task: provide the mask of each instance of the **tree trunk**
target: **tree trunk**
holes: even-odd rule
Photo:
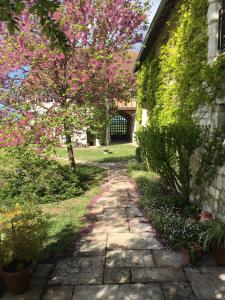
[[[106,128],[106,132],[105,141],[106,146],[109,146],[110,144],[110,131],[109,124]]]
[[[107,125],[105,135],[105,142],[106,146],[109,146],[110,144],[110,125],[109,120],[110,122],[109,115],[109,101],[110,100],[106,99],[106,115]]]
[[[65,136],[66,140],[67,150],[69,162],[70,168],[74,171],[76,171],[76,165],[75,161],[73,148],[71,135],[71,131],[68,125],[64,124]]]

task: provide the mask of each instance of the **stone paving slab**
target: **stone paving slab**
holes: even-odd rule
[[[167,249],[164,249],[160,250],[152,250],[153,256],[157,267],[180,267],[184,265],[184,261],[181,252],[177,252]]]
[[[104,209],[104,215],[106,215],[110,217],[111,218],[116,218],[118,216],[122,216],[127,217],[127,213],[125,208],[108,208]]]
[[[200,267],[196,268],[192,267],[186,267],[185,272],[189,280],[197,300],[214,300],[216,299],[225,300],[225,268],[223,267]]]
[[[153,229],[148,223],[144,222],[130,220],[129,222],[129,226],[130,232],[137,233],[149,232],[153,233],[154,231]],[[138,217],[137,219],[139,219]]]
[[[88,284],[101,284],[103,280],[103,267],[105,259],[105,256],[82,257],[75,257],[67,259],[61,261],[56,265],[56,269],[50,278],[49,283],[50,285],[57,284],[65,285]]]
[[[109,233],[108,237],[107,248],[108,249],[120,249],[135,250],[156,249],[161,249],[163,248],[159,241],[152,235],[148,233],[119,233],[117,234],[113,233]]]
[[[188,282],[171,282],[167,283],[163,283],[162,286],[163,292],[166,300],[196,300],[196,299]]]
[[[31,289],[25,295],[14,296],[8,292],[3,296],[2,300],[136,300],[225,300],[225,268],[216,267],[214,259],[206,257],[200,262],[198,267],[181,267],[183,263],[181,254],[164,248],[154,235],[154,230],[146,221],[137,205],[138,193],[134,190],[133,185],[129,182],[126,170],[118,169],[118,164],[112,164],[113,168],[109,172],[108,182],[103,186],[108,189],[103,193],[96,203],[88,208],[89,222],[93,224],[93,233],[79,239],[72,257],[60,260],[56,265],[48,264],[38,265],[32,281]]]
[[[97,205],[93,207],[90,207],[89,210],[89,214],[96,214],[94,215],[99,214],[103,213],[104,207],[103,205]]]
[[[129,283],[131,282],[130,269],[128,268],[113,268],[111,269],[105,269],[104,272],[104,283],[107,284],[113,284],[121,283],[119,284],[125,283]]]
[[[118,249],[120,250],[115,250],[107,251],[106,256],[106,268],[119,267],[153,267],[155,266],[153,258],[151,252],[151,250],[122,250]]]
[[[131,219],[137,217],[143,217],[143,215],[141,211],[136,207],[133,205],[133,207],[127,208],[127,210],[128,218]]]
[[[38,264],[35,268],[35,270],[33,274],[33,277],[42,278],[47,278],[49,274],[53,271],[54,267],[54,264]]]
[[[119,233],[117,234],[124,233],[129,233],[129,227],[127,226],[128,227],[122,226],[116,226],[114,227],[110,226],[104,227],[100,226],[102,227],[96,227],[93,229],[93,233],[97,234],[101,234],[106,232],[109,233]]]
[[[109,222],[110,220],[113,225],[113,222],[120,222],[125,223],[123,222],[128,222],[128,219],[126,214],[122,214],[115,216],[117,215],[112,215],[110,218],[109,214],[103,214],[105,213],[97,215],[97,222],[101,222],[105,221]]]
[[[132,277],[132,282],[136,283],[155,282],[160,282],[187,281],[187,280],[183,271],[181,268],[133,268],[131,269]]]
[[[87,256],[91,256],[104,255],[106,250],[106,240],[105,242],[101,241],[89,242],[86,241],[84,242],[85,241],[77,243],[75,252],[72,254],[75,256],[80,256],[82,255]]]
[[[163,294],[159,284],[124,284],[122,285],[113,285],[91,286],[76,286],[72,300],[164,300]]]
[[[47,287],[44,294],[42,298],[42,300],[71,300],[72,298],[74,287],[72,286],[50,286],[48,287]]]

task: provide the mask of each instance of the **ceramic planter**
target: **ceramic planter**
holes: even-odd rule
[[[1,270],[2,276],[4,280],[9,291],[10,291],[14,294],[22,294],[24,293],[28,290],[30,286],[31,276],[34,268],[34,264],[31,265],[22,271],[16,272],[6,272],[2,267]]]
[[[213,245],[212,248],[212,252],[218,265],[225,266],[225,249],[222,248],[217,246],[218,245]]]
[[[203,211],[200,215],[200,221],[212,220],[213,218],[213,216],[211,212],[207,211]]]

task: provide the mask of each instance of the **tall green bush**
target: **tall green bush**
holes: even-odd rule
[[[194,152],[200,145],[200,127],[193,124],[185,125],[179,125],[173,124],[173,125],[161,127],[154,126],[150,126],[139,131],[137,135],[142,156],[149,169],[161,175],[169,186],[178,193],[180,193],[185,201],[189,201],[191,173],[190,164],[191,158]]]
[[[223,165],[225,161],[225,152],[223,146],[223,141],[225,137],[223,131],[216,129],[212,129],[209,127],[201,127],[192,123],[187,124],[172,124],[169,126],[158,127],[160,126],[150,126],[139,130],[137,137],[142,157],[149,170],[153,171],[159,174],[172,189],[182,196],[183,200],[189,202],[191,191],[191,181],[194,182],[197,187],[198,193],[210,179],[212,180],[219,165]],[[199,162],[195,171],[195,176],[193,179],[192,176],[191,163],[193,155],[198,148],[199,155]]]

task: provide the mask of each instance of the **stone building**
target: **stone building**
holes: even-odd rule
[[[177,7],[186,1],[170,0],[161,0],[161,2],[157,12],[150,26],[143,45],[138,57],[133,71],[138,73],[146,62],[149,56],[154,52],[159,53],[166,42],[169,34],[168,29],[168,24],[176,13]],[[214,62],[220,55],[224,55],[225,49],[225,0],[205,0],[205,4],[207,7],[207,13],[205,10],[205,20],[207,20],[207,36],[208,38],[206,46],[207,50],[207,63],[210,64]],[[204,205],[216,215],[225,217],[225,165],[218,168],[217,174],[208,186],[205,187],[204,200],[205,198]],[[201,104],[193,114],[193,118],[197,119],[201,125],[210,125],[213,127],[221,127],[225,122],[225,99],[214,99],[213,105]],[[151,112],[146,106],[145,102],[141,102],[142,112],[140,110],[141,120],[140,125],[145,126],[148,122],[148,116]],[[190,0],[189,4],[195,0]]]

